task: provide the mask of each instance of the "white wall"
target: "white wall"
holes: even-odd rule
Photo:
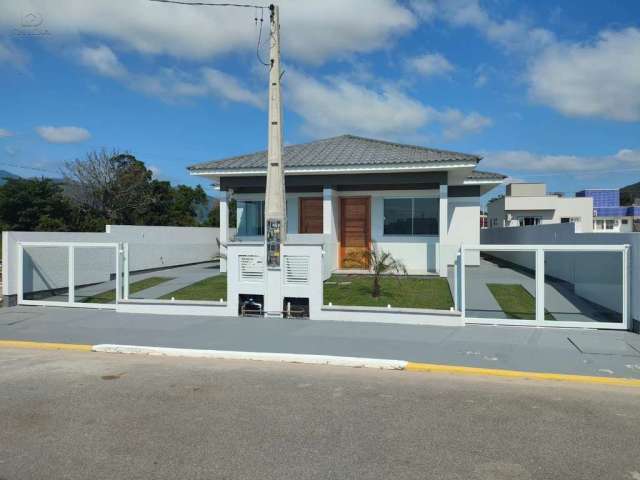
[[[488,206],[488,227],[492,228],[494,224],[492,220],[497,219],[497,227],[503,227],[506,216],[511,214],[511,221],[507,226],[519,226],[518,217],[523,216],[536,216],[541,218],[541,224],[559,224],[563,217],[569,218],[576,217],[580,218],[579,229],[583,232],[591,232],[593,227],[593,201],[591,197],[560,197],[550,195],[546,196],[519,196],[502,198],[491,202]]]
[[[440,198],[439,190],[432,189],[405,191],[358,191],[350,192],[344,191],[336,192],[328,188],[322,193],[287,193],[288,234],[298,234],[299,197],[317,197],[322,196],[327,204],[331,199],[331,208],[324,208],[325,214],[332,210],[333,217],[325,222],[326,234],[331,236],[325,240],[325,256],[324,260],[325,270],[331,267],[338,268],[338,239],[340,231],[340,197],[355,196],[371,196],[371,239],[379,249],[388,251],[403,262],[410,274],[422,274],[437,272],[441,264],[454,264],[455,254],[461,243],[479,243],[480,197],[452,197],[448,198],[447,234],[446,247],[439,248],[440,239],[438,235],[384,235],[384,198]],[[264,194],[237,194],[233,197],[238,201],[249,200],[264,200]],[[466,259],[469,265],[477,264],[480,256],[471,252]],[[254,237],[246,237],[247,240],[258,240]]]
[[[202,227],[156,227],[134,226],[108,226],[105,233],[65,232],[3,232],[3,295],[17,295],[17,242],[93,242],[102,243],[125,242],[129,243],[129,255],[130,271],[153,269],[206,261],[218,254],[217,241],[218,229]],[[30,277],[32,292],[41,289],[60,288],[66,286],[66,275],[62,275],[66,261],[66,256],[31,249],[32,264],[24,264],[35,274]],[[107,272],[106,265],[110,263],[115,270],[115,261],[111,261],[112,252],[104,249],[86,251],[82,249],[76,256],[76,281],[78,285],[103,281],[116,270]]]
[[[631,245],[631,270],[630,274],[631,294],[631,315],[633,319],[640,319],[640,233],[577,233],[574,224],[555,224],[525,227],[486,229],[481,231],[481,245],[500,244],[527,244],[534,245],[547,244],[570,245]],[[599,252],[568,255],[556,252],[546,254],[545,269],[549,275],[574,283],[577,293],[592,301],[616,310],[620,307],[614,285],[619,281],[621,273],[619,262],[611,262],[612,254]],[[500,252],[502,258],[532,269],[531,261],[532,255],[527,256],[520,253]]]

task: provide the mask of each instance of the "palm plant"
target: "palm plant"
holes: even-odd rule
[[[379,250],[375,247],[349,256],[356,256],[353,261],[362,264],[369,265],[373,280],[372,289],[372,297],[377,298],[381,296],[381,287],[380,282],[382,275],[387,274],[407,275],[407,270],[402,260],[396,259],[389,251]]]

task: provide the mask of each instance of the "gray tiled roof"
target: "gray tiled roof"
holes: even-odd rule
[[[479,156],[436,149],[377,140],[350,135],[343,135],[308,143],[286,146],[284,150],[284,161],[285,167],[313,167],[412,164],[428,164],[440,162],[459,161],[481,161]],[[263,151],[250,154],[201,163],[188,167],[192,171],[213,169],[218,170],[234,170],[258,168],[266,168],[267,151]]]
[[[508,177],[502,174],[491,172],[482,171],[474,170],[467,178],[467,180],[502,180]]]

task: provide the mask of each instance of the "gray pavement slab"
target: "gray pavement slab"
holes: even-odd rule
[[[74,308],[20,306],[0,310],[0,339],[90,344],[107,343],[165,347],[348,356],[395,359],[417,362],[544,372],[640,378],[640,358],[616,353],[606,355],[582,352],[569,340],[570,336],[580,341],[606,345],[612,342],[623,341],[633,346],[638,340],[638,334],[619,331],[470,325],[463,327],[417,326],[372,323],[253,318],[209,317],[117,313],[112,310],[94,310]]]
[[[570,335],[568,338],[582,353],[608,355],[617,355],[636,356],[640,357],[640,352],[632,347],[632,345],[622,339],[614,338],[598,338],[582,335]]]

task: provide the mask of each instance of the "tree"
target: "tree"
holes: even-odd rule
[[[152,172],[140,161],[132,155],[115,151],[109,152],[103,149],[102,151],[88,153],[84,159],[78,159],[66,163],[63,171],[68,187],[68,193],[78,205],[103,217],[108,223],[119,224],[137,224],[142,213],[148,207],[152,200],[151,193]]]
[[[382,275],[392,273],[403,275],[407,274],[406,268],[402,261],[398,260],[389,252],[378,250],[375,246],[370,250],[354,253],[350,255],[352,261],[356,262],[360,265],[368,265],[372,273],[373,282],[371,295],[375,298],[379,297],[381,294],[380,280]]]
[[[8,179],[6,183],[0,187],[0,221],[7,230],[30,231],[62,231],[72,229],[75,225],[76,213],[74,207],[64,195],[61,186],[49,179],[41,178],[39,179]]]
[[[174,195],[172,213],[174,225],[183,226],[195,226],[197,223],[197,216],[196,207],[206,205],[208,201],[208,197],[200,185],[194,188],[184,185],[179,185],[174,188],[173,197]]]
[[[210,210],[206,224],[212,227],[219,227],[220,221],[220,206],[219,202]],[[231,199],[228,203],[229,217],[229,228],[234,228],[237,224],[237,204],[235,199]]]

